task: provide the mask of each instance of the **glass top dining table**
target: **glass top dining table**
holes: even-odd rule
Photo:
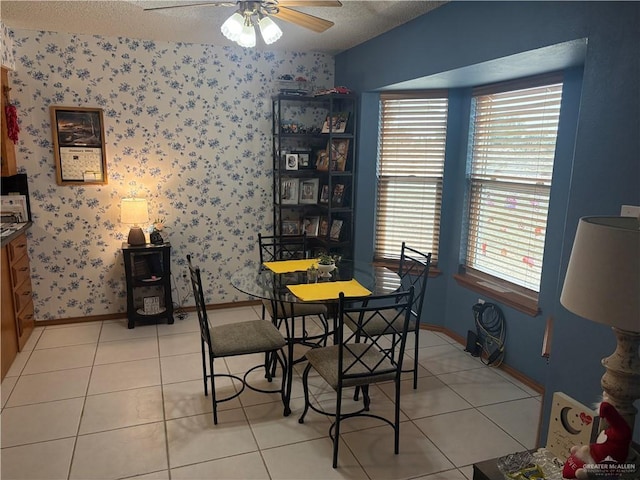
[[[241,292],[258,299],[271,302],[272,309],[289,313],[279,320],[283,320],[286,327],[285,337],[287,345],[285,375],[283,380],[285,384],[285,392],[283,396],[284,408],[284,416],[291,414],[290,403],[293,376],[293,364],[305,358],[294,359],[294,346],[298,344],[309,346],[319,346],[333,334],[335,344],[337,331],[337,297],[310,301],[304,301],[297,297],[288,289],[287,285],[304,285],[317,282],[311,282],[306,270],[286,273],[276,273],[263,265],[253,265],[242,267],[231,276],[231,285]],[[397,273],[387,268],[370,263],[341,260],[328,278],[318,278],[317,283],[355,280],[374,295],[392,294],[401,287],[401,279]],[[304,323],[304,317],[295,317],[296,304],[321,303],[327,305],[327,314],[333,318],[333,329],[329,329],[314,342],[310,343],[303,322],[301,329],[296,327],[296,319],[301,319]],[[290,309],[285,308],[283,304],[292,304]],[[281,305],[280,309],[275,305]]]
[[[232,274],[231,279],[232,286],[241,292],[259,299],[290,303],[318,303],[337,302],[337,298],[333,299],[311,300],[306,301],[296,297],[286,286],[311,283],[306,270],[286,273],[276,273],[262,265],[252,265],[244,267]],[[328,278],[318,278],[317,283],[355,280],[370,291],[372,295],[390,294],[399,289],[401,282],[399,275],[387,267],[376,265],[371,262],[362,262],[346,260],[341,260]]]

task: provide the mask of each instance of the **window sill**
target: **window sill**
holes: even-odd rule
[[[481,277],[467,273],[455,274],[453,277],[460,286],[464,287],[487,296],[497,301],[513,308],[532,317],[538,316],[541,312],[539,308],[537,299],[511,289],[506,285],[498,284],[490,278]]]

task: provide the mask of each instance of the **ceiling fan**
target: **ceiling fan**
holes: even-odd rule
[[[144,8],[145,11],[193,7],[216,6],[230,7],[237,6],[237,11],[222,24],[221,31],[226,37],[244,47],[255,47],[255,26],[259,27],[262,36],[266,44],[270,44],[282,37],[282,30],[268,17],[274,17],[303,27],[319,33],[323,32],[335,24],[331,21],[292,9],[291,7],[341,7],[342,3],[336,0],[264,0],[260,1],[243,1],[229,2],[217,1]]]

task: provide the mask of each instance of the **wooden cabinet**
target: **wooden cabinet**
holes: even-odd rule
[[[137,246],[133,246],[123,242],[122,247],[126,277],[128,329],[134,328],[136,321],[155,321],[166,318],[169,324],[174,323],[171,284],[170,257],[171,247],[168,242],[160,245],[148,244]]]
[[[2,316],[1,320],[2,328],[1,377],[5,376],[18,351],[23,349],[35,325],[29,259],[27,251],[27,241],[26,234],[22,233],[2,248],[2,269],[1,288]]]
[[[17,174],[17,166],[16,161],[15,146],[12,140],[8,136],[5,108],[10,97],[10,93],[8,81],[8,70],[2,66],[1,73],[1,88],[2,92],[0,92],[1,104],[1,112],[2,118],[0,130],[1,130],[0,145],[1,167],[1,176],[9,176]]]
[[[273,149],[274,235],[282,235],[307,232],[312,256],[321,251],[339,254],[346,258],[353,258],[354,199],[355,175],[357,96],[350,94],[332,94],[313,97],[281,94],[273,97]]]

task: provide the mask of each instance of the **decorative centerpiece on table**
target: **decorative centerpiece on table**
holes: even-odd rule
[[[164,218],[157,218],[149,228],[150,237],[150,241],[152,244],[159,245],[164,243],[161,233],[164,229]]]
[[[335,262],[335,258],[327,253],[321,253],[318,257],[318,269],[320,273],[319,277],[326,278],[331,277],[331,272],[336,269]]]

